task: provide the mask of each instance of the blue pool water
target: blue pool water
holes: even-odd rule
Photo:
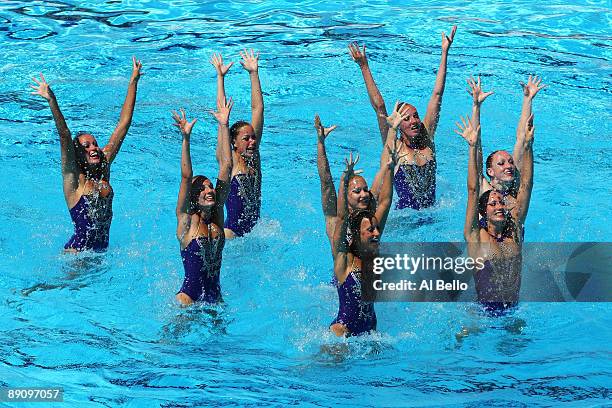
[[[500,3],[455,1],[414,3],[371,1],[346,2],[202,2],[180,0],[131,2],[1,2],[0,7],[0,99],[0,295],[0,386],[64,386],[65,400],[76,406],[342,405],[363,406],[600,406],[612,396],[612,307],[608,304],[522,304],[513,316],[494,320],[474,314],[467,304],[378,303],[379,333],[362,339],[338,340],[327,329],[337,310],[337,291],[329,284],[332,267],[320,203],[312,116],[318,111],[325,124],[339,124],[327,143],[333,173],[338,175],[348,151],[359,148],[367,179],[372,180],[380,151],[378,130],[357,65],[349,58],[346,46],[353,39],[367,44],[371,69],[389,105],[399,98],[413,103],[423,116],[439,63],[440,31],[459,26],[451,51],[441,119],[437,132],[438,204],[427,212],[391,211],[385,241],[461,241],[465,206],[466,145],[452,130],[459,115],[470,112],[471,101],[464,88],[467,75],[481,73],[485,89],[496,93],[484,103],[482,125],[485,154],[496,148],[511,148],[521,100],[519,81],[538,73],[550,87],[536,97],[535,184],[526,229],[526,241],[611,241],[609,188],[612,148],[610,122],[611,13],[608,1]],[[176,240],[174,208],[179,184],[180,139],[168,111],[181,107],[200,119],[191,138],[195,172],[215,176],[215,125],[207,111],[214,105],[214,69],[207,61],[215,50],[236,63],[242,46],[261,50],[260,73],[267,113],[261,152],[263,163],[263,218],[250,236],[226,244],[221,278],[225,307],[178,309],[173,298],[182,281],[183,271]],[[117,121],[134,54],[144,65],[132,127],[113,167],[114,213],[109,253],[101,255],[62,256],[60,252],[73,230],[62,194],[58,140],[47,105],[29,94],[30,77],[42,71],[52,86],[72,130],[89,130],[105,144]],[[250,118],[248,77],[237,63],[226,77],[227,94],[236,98],[233,119]],[[465,324],[481,329],[458,344],[454,335]]]

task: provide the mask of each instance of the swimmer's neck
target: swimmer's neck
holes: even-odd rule
[[[352,255],[352,259],[350,263],[352,265],[352,269],[357,269],[361,270],[362,269],[363,261],[360,255],[363,256],[368,259],[372,259],[378,256],[380,252],[376,251],[374,252],[362,253],[358,255],[352,252],[350,254]]]
[[[100,177],[90,174],[80,173],[79,176],[79,184],[81,184],[90,181],[90,182],[99,183],[107,180],[104,180],[104,177]]]
[[[501,237],[503,233],[505,224],[505,221],[496,223],[492,222],[488,222],[487,224],[487,228],[486,229],[489,234],[490,235],[494,237]]]
[[[490,180],[490,184],[493,189],[503,194],[508,194],[513,192],[515,188],[515,182],[514,180],[508,181],[503,181],[496,178],[491,178]]]
[[[253,154],[253,155],[249,157],[246,157],[241,154],[239,154],[235,151],[233,151],[234,154],[236,159],[239,166],[245,166],[251,168],[255,167],[255,155],[259,153],[255,150]]]
[[[212,218],[212,208],[200,208],[198,212],[197,213],[200,218],[200,221],[207,223],[211,222]]]

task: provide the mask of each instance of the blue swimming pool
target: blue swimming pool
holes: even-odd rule
[[[482,107],[483,151],[512,147],[522,97],[519,82],[536,73],[550,86],[536,97],[535,185],[526,228],[526,242],[611,241],[609,186],[612,148],[610,122],[611,10],[608,1],[491,2],[440,2],[358,1],[338,4],[321,1],[220,2],[174,1],[129,2],[105,1],[1,2],[0,93],[0,268],[0,387],[64,386],[64,400],[75,406],[334,406],[338,405],[367,406],[598,406],[609,403],[612,393],[612,306],[604,303],[522,303],[514,315],[496,320],[475,314],[468,304],[378,303],[378,333],[360,339],[338,340],[327,329],[337,310],[337,291],[329,284],[333,266],[321,211],[313,115],[318,112],[325,124],[339,125],[326,144],[336,180],[348,151],[359,150],[368,181],[374,176],[380,152],[379,134],[358,67],[347,54],[349,41],[367,43],[370,65],[386,101],[410,100],[423,114],[432,89],[440,52],[440,32],[459,25],[449,56],[446,90],[437,135],[438,203],[424,212],[391,210],[385,241],[461,241],[465,213],[467,150],[464,141],[452,131],[459,115],[471,111],[465,78],[481,73],[485,89],[496,91]],[[243,46],[261,51],[260,74],[267,108],[261,153],[263,164],[262,220],[249,236],[226,243],[221,280],[225,306],[178,308],[173,298],[183,278],[174,211],[180,178],[180,135],[172,125],[170,110],[182,107],[200,120],[191,137],[194,172],[216,176],[214,119],[206,112],[214,107],[215,71],[208,61],[214,51],[235,62]],[[30,78],[42,71],[55,91],[71,130],[89,130],[104,144],[117,123],[134,54],[144,65],[132,127],[113,167],[114,213],[108,254],[66,256],[60,252],[73,230],[61,190],[59,143],[47,105],[29,93]],[[226,78],[226,92],[236,100],[232,119],[250,118],[248,75],[236,64]],[[464,324],[481,330],[459,343],[454,336]]]

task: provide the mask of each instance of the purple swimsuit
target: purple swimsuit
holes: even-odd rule
[[[520,274],[510,273],[505,273],[498,268],[495,268],[493,264],[488,260],[486,260],[482,269],[474,274],[478,303],[483,307],[484,311],[493,316],[500,316],[505,314],[507,310],[516,306],[518,302],[521,280]],[[507,293],[499,293],[502,291]]]
[[[224,227],[233,231],[235,235],[240,237],[251,231],[256,224],[260,217],[261,199],[261,184],[257,174],[236,174],[231,180],[230,187],[230,191],[227,198],[226,205],[227,212]]]
[[[69,210],[74,225],[75,231],[73,235],[63,248],[67,249],[74,249],[78,251],[91,250],[101,252],[107,249],[109,241],[109,234],[112,218],[112,202],[114,193],[111,192],[107,197],[93,194],[83,195],[81,197],[74,207]]]
[[[418,210],[432,206],[435,202],[436,190],[436,162],[434,158],[421,167],[414,164],[401,164],[394,176],[394,187],[397,192],[398,198],[396,205],[396,209],[410,208]]]
[[[336,284],[339,298],[339,308],[337,317],[329,326],[338,323],[343,324],[349,330],[349,335],[353,336],[367,333],[376,329],[377,321],[373,303],[362,301],[360,270],[355,270],[350,272],[345,281],[340,286],[336,280]]]
[[[220,233],[219,237],[212,239],[205,237],[194,238],[181,252],[185,273],[185,277],[180,292],[187,294],[194,301],[203,301],[209,303],[217,303],[222,301],[220,286],[220,273],[222,258],[222,253],[225,242],[225,237],[223,233]],[[209,238],[211,233],[209,224]]]

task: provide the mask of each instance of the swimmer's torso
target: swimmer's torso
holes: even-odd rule
[[[225,205],[227,213],[224,227],[231,230],[236,236],[241,236],[251,231],[256,224],[260,217],[261,199],[261,175],[258,166],[251,166],[243,165],[233,171],[230,183],[230,190]]]
[[[418,210],[432,206],[435,202],[436,180],[436,163],[434,154],[432,149],[428,147],[424,149],[412,149],[402,144],[399,154],[401,158],[394,175],[394,186],[398,196],[398,200],[396,203],[396,209],[411,208]]]
[[[82,185],[74,195],[75,202],[70,208],[69,212],[74,225],[75,231],[73,235],[63,248],[69,252],[86,250],[103,251],[107,249],[109,240],[109,233],[113,215],[112,208],[112,204],[114,193],[109,183],[104,180],[85,180]]]
[[[222,253],[225,242],[225,236],[222,228],[211,222],[207,223],[203,222],[198,214],[191,214],[192,222],[189,231],[181,241],[181,256],[185,272],[185,277],[180,292],[189,296],[192,301],[204,301],[210,303],[216,303],[221,301],[220,278],[220,272],[222,260]]]
[[[485,261],[485,267],[480,270],[475,272],[474,277],[479,302],[490,302],[513,303],[518,301],[521,284],[522,258],[521,249],[521,245],[517,243],[514,237],[508,237],[499,242],[488,234],[483,228],[480,231],[481,242],[475,257],[482,257]]]

